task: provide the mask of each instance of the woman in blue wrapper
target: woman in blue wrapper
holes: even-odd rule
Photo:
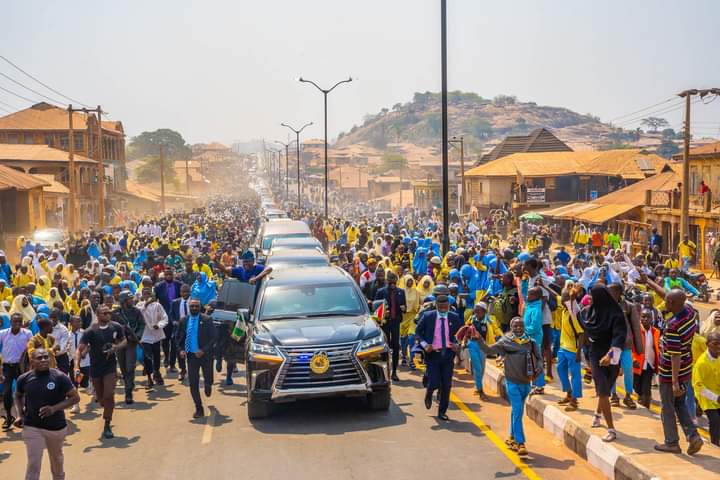
[[[191,297],[199,299],[202,305],[207,305],[211,301],[217,297],[215,282],[209,281],[206,273],[201,271],[191,289]]]

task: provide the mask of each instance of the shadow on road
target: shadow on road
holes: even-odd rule
[[[133,444],[138,442],[141,437],[137,435],[129,438],[127,437],[116,436],[111,439],[102,439],[98,445],[92,445],[87,447],[83,449],[83,453],[87,453],[97,449],[114,448],[122,449],[129,448]]]
[[[409,415],[402,410],[398,404],[392,402],[388,412],[370,411],[362,398],[336,398],[334,399],[320,399],[304,400],[290,403],[274,405],[271,417],[267,419],[251,421],[252,425],[260,432],[270,434],[340,435],[350,432],[371,430],[406,424]]]

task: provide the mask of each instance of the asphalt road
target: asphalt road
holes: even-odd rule
[[[68,414],[71,434],[67,438],[64,451],[66,472],[69,479],[101,478],[105,480],[142,478],[161,479],[263,479],[284,478],[303,479],[390,478],[394,479],[437,478],[519,478],[586,479],[601,478],[600,474],[581,459],[568,451],[551,435],[526,420],[526,433],[531,454],[525,464],[501,446],[508,428],[510,408],[496,395],[483,405],[471,394],[472,383],[465,377],[456,380],[455,397],[449,413],[451,422],[438,422],[422,404],[423,393],[418,375],[403,370],[400,382],[393,386],[393,402],[388,412],[370,412],[359,399],[327,399],[281,405],[270,418],[251,423],[246,416],[244,378],[236,373],[236,385],[225,387],[216,382],[212,396],[204,400],[209,414],[205,419],[192,420],[193,407],[188,388],[170,377],[164,386],[145,393],[144,382],[140,382],[134,406],[118,405],[113,423],[116,439],[100,440],[102,424],[100,408],[88,403],[89,396],[82,392],[81,414]],[[25,450],[20,434],[17,430],[0,434],[0,477],[11,479],[24,478]],[[47,455],[43,465],[43,478],[50,478]],[[123,398],[119,388],[115,400]]]

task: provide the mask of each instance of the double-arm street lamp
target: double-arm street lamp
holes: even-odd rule
[[[289,152],[288,154],[289,146],[294,142],[292,141],[286,143],[276,140],[275,142],[285,147],[285,165],[286,189],[285,200],[287,201],[289,198]]]
[[[307,127],[313,125],[313,122],[309,122],[301,127],[300,129],[296,129],[289,125],[290,124],[281,123],[281,126],[288,128],[293,131],[296,135],[296,139],[297,165],[297,205],[299,210],[301,207],[300,166],[300,143],[299,138],[301,132]]]
[[[324,89],[311,80],[304,79],[301,77],[297,80],[303,83],[308,83],[316,87],[324,96],[324,163],[325,177],[324,202],[325,218],[328,219],[328,145],[327,130],[328,132],[327,123],[327,98],[328,94],[341,84],[352,82],[352,77],[348,77],[348,79],[340,81],[328,89]]]

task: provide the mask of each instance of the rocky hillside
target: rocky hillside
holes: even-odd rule
[[[511,96],[502,95],[490,100],[473,93],[455,91],[448,94],[449,135],[464,135],[470,152],[480,150],[483,145],[509,135],[524,135],[539,127],[547,127],[565,142],[572,144],[599,145],[608,141],[615,130],[594,116],[580,114],[565,108],[541,106],[533,102],[522,102]],[[415,93],[412,101],[404,104],[398,103],[390,109],[385,108],[375,115],[366,115],[362,126],[354,126],[350,131],[339,135],[337,146],[364,144],[383,150],[390,143],[405,142],[423,146],[436,145],[441,134],[440,93]]]

